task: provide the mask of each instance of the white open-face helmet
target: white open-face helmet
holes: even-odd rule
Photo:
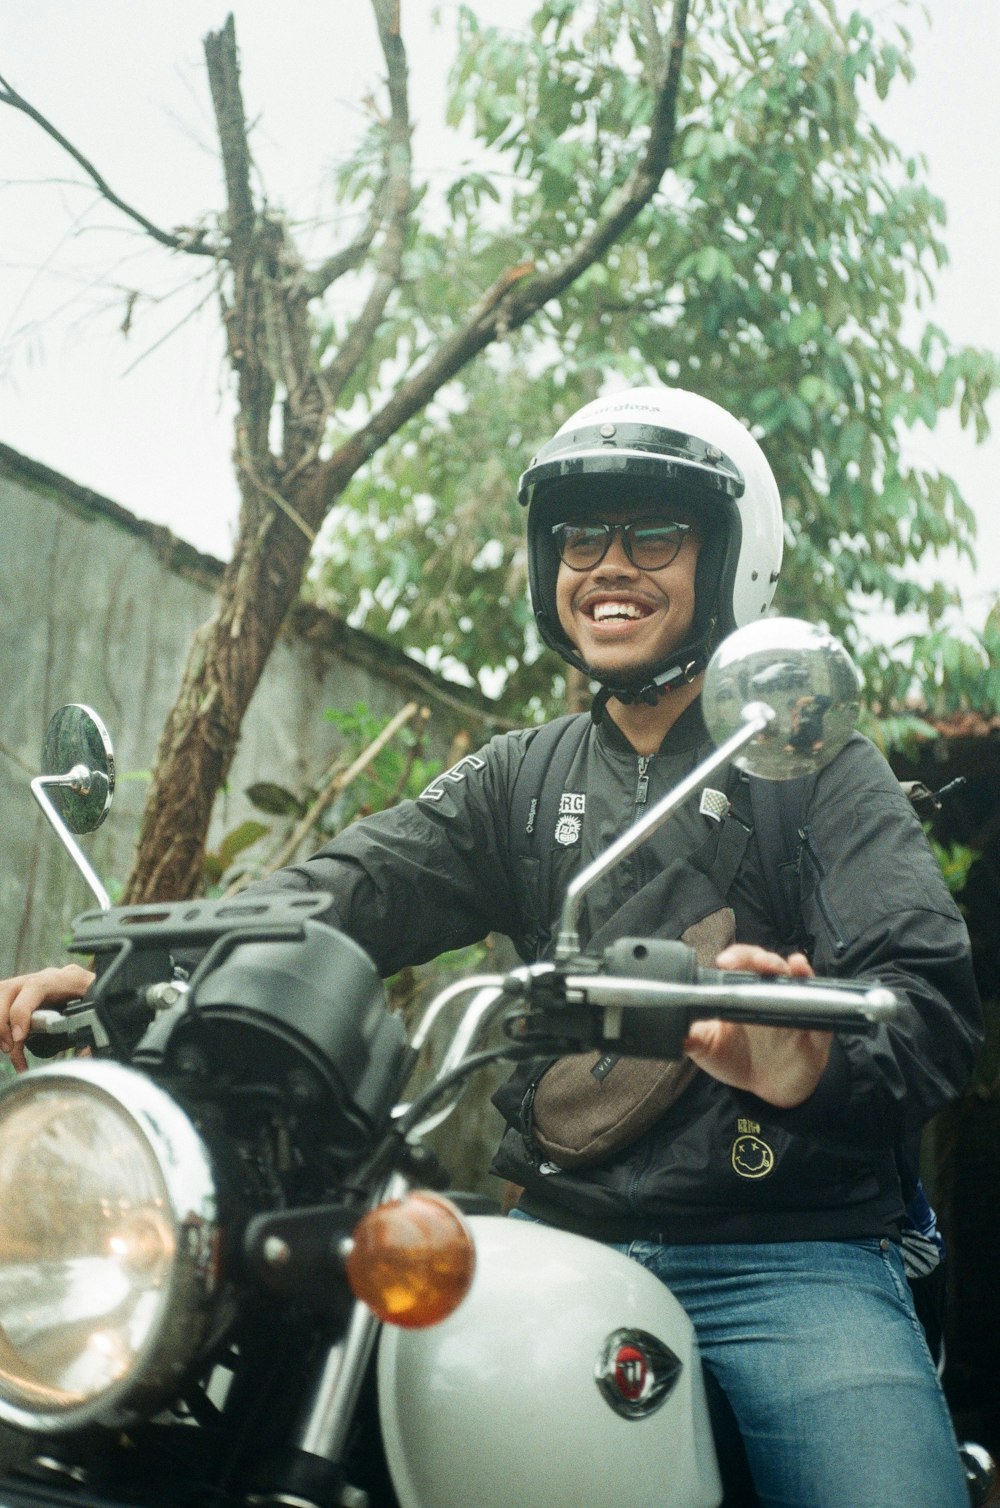
[[[562,425],[553,439],[538,452],[519,480],[518,500],[527,510],[529,582],[533,610],[543,639],[565,659],[604,684],[605,692],[624,700],[654,700],[670,686],[699,674],[716,644],[731,631],[764,616],[772,600],[781,565],[783,532],[778,484],[759,445],[740,421],[713,401],[679,388],[648,386],[615,393],[587,404]],[[556,608],[556,579],[560,563],[552,531],[554,524],[640,501],[645,505],[682,508],[695,514],[702,537],[696,576],[696,608],[690,638],[663,663],[644,667],[631,681],[619,684],[594,673],[582,660],[560,624]]]

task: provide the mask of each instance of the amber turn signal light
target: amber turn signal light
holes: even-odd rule
[[[473,1277],[475,1258],[472,1234],[457,1208],[444,1197],[427,1191],[412,1191],[401,1199],[390,1201],[366,1213],[354,1230],[352,1248],[345,1265],[352,1292],[371,1309],[380,1320],[406,1328],[424,1328],[440,1322],[453,1312],[467,1293]]]

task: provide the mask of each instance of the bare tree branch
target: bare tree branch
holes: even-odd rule
[[[300,819],[287,839],[268,863],[264,873],[270,874],[290,863],[296,853],[333,801],[344,791],[367,769],[401,729],[421,710],[416,702],[411,701],[396,713],[371,743],[346,768],[339,760],[328,775],[325,783],[306,812]],[[248,882],[249,876],[245,876],[226,893],[234,893]]]
[[[399,284],[412,199],[411,180],[411,136],[407,92],[408,82],[406,54],[399,28],[399,0],[371,0],[386,64],[391,114],[386,129],[385,235],[376,260],[375,281],[364,307],[342,342],[336,356],[323,371],[323,379],[329,402],[335,403],[371,342],[391,295]]]
[[[230,243],[243,246],[252,233],[256,216],[250,185],[251,162],[239,75],[234,19],[230,12],[220,32],[206,34],[204,48],[213,103],[222,154],[227,193]]]
[[[223,313],[230,360],[238,376],[238,410],[236,456],[244,508],[259,498],[260,483],[269,467],[268,431],[275,390],[275,375],[268,367],[265,311],[263,306],[265,266],[274,260],[280,236],[277,226],[258,216],[250,185],[251,161],[239,73],[234,20],[230,12],[220,32],[206,34],[204,46],[209,82],[221,150],[226,188],[228,238],[225,256],[233,272],[232,303]]]
[[[191,320],[197,317],[214,296],[214,289],[210,289],[208,293],[196,303],[167,331],[139,354],[122,370],[122,377],[127,376],[156,351],[172,338]],[[119,329],[124,336],[129,333],[134,305],[139,295],[134,289],[128,293],[125,316]]]
[[[38,110],[16,91],[6,78],[0,75],[0,104],[6,104],[21,111],[34,121],[83,168],[104,199],[134,221],[151,237],[168,248],[198,255],[215,256],[215,248],[206,242],[204,231],[186,231],[182,234],[164,231],[117,195],[90,161]]]
[[[372,204],[366,224],[354,241],[340,251],[333,254],[305,276],[303,283],[306,297],[312,299],[320,296],[338,279],[361,264],[368,252],[384,217],[384,205],[387,185],[383,182],[373,196]]]
[[[585,269],[599,260],[652,199],[671,158],[688,14],[688,0],[675,0],[668,42],[653,73],[654,106],[647,144],[624,184],[610,196],[603,213],[587,233],[548,269],[538,270],[532,262],[511,266],[475,305],[460,328],[442,344],[421,370],[403,383],[363,428],[338,448],[326,464],[330,489],[338,493],[359,467],[477,353],[512,330],[521,327],[549,301],[565,291]]]
[[[663,39],[660,34],[658,25],[656,0],[639,0],[637,11],[639,23],[644,35],[647,61],[653,71],[663,68]]]

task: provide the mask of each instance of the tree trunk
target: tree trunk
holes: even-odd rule
[[[202,886],[205,842],[215,796],[226,778],[236,749],[242,721],[290,607],[296,599],[310,547],[306,533],[267,499],[255,506],[244,505],[242,527],[233,558],[223,576],[216,613],[195,633],[177,700],[164,727],[142,822],[135,864],[124,895],[129,903],[186,898],[199,893]],[[292,500],[297,512],[314,512],[318,503],[301,486]]]

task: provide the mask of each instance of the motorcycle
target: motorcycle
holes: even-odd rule
[[[856,1031],[893,1017],[900,1003],[880,984],[772,978],[701,968],[683,943],[621,938],[598,957],[582,950],[576,925],[583,896],[728,760],[775,779],[812,771],[844,746],[858,707],[858,676],[838,642],[793,620],[773,620],[733,634],[709,665],[703,702],[717,751],[572,882],[551,961],[454,982],[433,1000],[411,1041],[389,1008],[374,966],[357,945],[322,921],[323,897],[250,891],[231,899],[114,907],[75,839],[105,820],[114,790],[114,755],[103,723],[85,706],[62,708],[51,721],[33,794],[99,903],[74,922],[71,948],[97,959],[97,979],[85,999],[35,1014],[28,1048],[37,1058],[86,1048],[87,1053],[34,1067],[0,1092],[0,1503],[16,1508],[134,1504],[134,1508],[333,1508],[508,1508],[515,1503],[712,1508],[724,1495],[692,1324],[667,1288],[632,1260],[584,1238],[484,1211],[485,1200],[444,1194],[449,1179],[427,1139],[457,1105],[464,1085],[484,1064],[594,1049],[676,1058],[691,1020],[701,1017]],[[439,1065],[424,1090],[405,1100],[419,1058],[438,1041]],[[969,1457],[970,1490],[989,1491],[989,1463]]]

